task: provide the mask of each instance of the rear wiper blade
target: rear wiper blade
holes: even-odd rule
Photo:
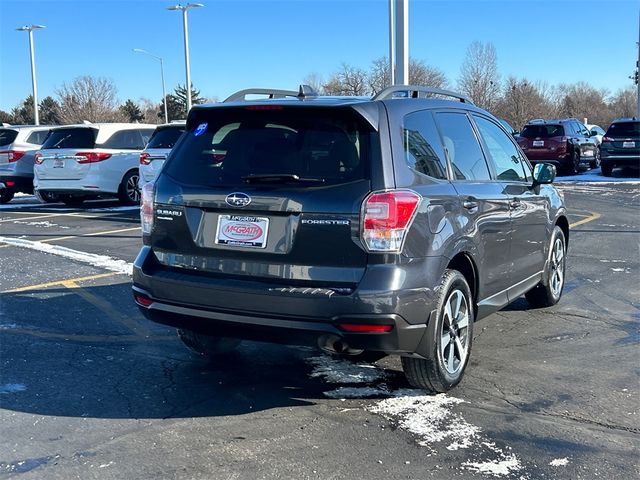
[[[248,183],[261,182],[293,182],[297,183],[300,182],[323,183],[326,181],[322,178],[308,178],[300,177],[295,174],[251,174],[246,176],[241,177],[243,181]]]

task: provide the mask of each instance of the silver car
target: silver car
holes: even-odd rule
[[[154,181],[161,169],[169,153],[184,131],[186,125],[186,121],[176,121],[168,124],[159,125],[154,132],[144,150],[140,155],[139,178],[139,182],[141,187],[146,183]]]
[[[40,148],[48,134],[51,127],[47,126],[36,126],[28,125],[14,126],[8,125],[0,128],[0,203],[4,204],[11,201],[16,192],[33,193],[34,159],[33,152]]]

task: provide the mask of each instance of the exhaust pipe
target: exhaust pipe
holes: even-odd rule
[[[348,355],[358,355],[364,351],[361,349],[352,348],[345,340],[336,335],[324,335],[318,338],[318,345],[320,349],[331,354]]]

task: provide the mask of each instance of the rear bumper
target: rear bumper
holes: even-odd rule
[[[640,154],[622,155],[613,155],[609,154],[605,151],[601,151],[601,163],[609,165],[622,166],[631,166],[640,167]]]
[[[90,196],[101,195],[116,196],[118,191],[119,183],[107,182],[98,175],[88,175],[84,178],[71,180],[63,179],[41,179],[36,176],[34,180],[34,188],[38,190],[82,196]]]
[[[378,265],[365,275],[357,288],[349,294],[330,293],[330,289],[299,288],[295,289],[277,288],[283,285],[251,281],[238,281],[211,277],[188,271],[178,271],[159,266],[150,247],[143,247],[133,267],[133,294],[146,298],[150,305],[138,305],[145,316],[155,322],[213,335],[288,344],[316,345],[321,338],[326,336],[337,337],[354,348],[400,354],[412,354],[418,352],[434,303],[433,289],[426,285],[435,285],[439,279],[438,269],[442,259],[432,258],[421,259],[402,266]],[[366,288],[387,274],[404,280],[399,288],[383,290]],[[384,325],[391,327],[389,332],[347,332],[339,325],[344,324]],[[437,278],[433,284],[424,274],[431,270]]]
[[[33,178],[29,177],[13,175],[8,175],[0,174],[0,189],[8,189],[16,192],[33,193]]]

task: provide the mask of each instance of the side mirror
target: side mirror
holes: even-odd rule
[[[546,163],[539,163],[535,165],[533,171],[534,185],[545,184],[551,184],[554,180],[556,176],[556,166]]]

